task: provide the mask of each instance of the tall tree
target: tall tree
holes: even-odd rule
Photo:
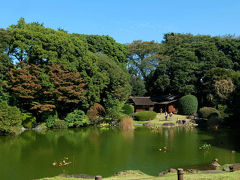
[[[126,101],[128,98],[131,92],[131,87],[129,83],[129,77],[128,73],[123,70],[120,65],[119,65],[113,61],[109,60],[109,57],[105,55],[101,54],[98,54],[98,65],[101,72],[105,74],[108,78],[108,80],[109,80],[107,85],[103,90],[101,94],[101,98],[102,100],[107,98],[109,96],[108,95],[121,101]]]
[[[2,29],[0,29],[0,101],[4,100],[8,100],[8,94],[5,89],[4,87],[5,81],[5,75],[6,73],[12,65],[11,62],[11,60],[8,55],[9,46],[11,39],[11,31]]]
[[[159,53],[160,49],[160,45],[157,43],[153,41],[145,41],[137,40],[139,41],[134,41],[130,44],[128,44],[129,54],[128,59],[129,57],[128,66],[127,64],[130,73],[135,76],[138,76],[144,79],[145,80],[146,78],[152,70],[154,70],[158,64],[160,57]]]

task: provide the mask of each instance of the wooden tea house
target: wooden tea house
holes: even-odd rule
[[[178,99],[178,97],[177,96],[168,95],[166,96],[145,97],[130,97],[128,101],[128,104],[132,104],[134,106],[134,110],[135,112],[146,111],[144,110],[150,111],[154,111],[159,113],[168,112],[173,112],[177,113],[176,103]]]

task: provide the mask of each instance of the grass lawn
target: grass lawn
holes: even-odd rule
[[[141,125],[145,123],[149,123],[155,126],[160,126],[158,127],[162,126],[163,123],[176,123],[177,120],[185,120],[187,116],[183,115],[173,114],[173,116],[172,120],[170,120],[169,116],[167,121],[165,121],[164,113],[158,113],[156,118],[154,120],[148,121],[134,121],[134,125]]]
[[[118,176],[114,176],[105,178],[102,179],[107,180],[124,180],[143,179],[150,179],[156,180],[154,179],[165,180],[176,180],[177,178],[177,173],[171,173],[164,175],[166,176],[160,177],[152,176],[148,175],[136,170],[132,171],[129,171],[120,173]],[[226,172],[211,174],[200,174],[202,173],[196,174],[184,174],[184,180],[239,180],[240,178],[240,171],[236,171],[234,172]],[[75,180],[79,178],[71,178],[57,177],[54,177],[50,178],[44,178],[41,180]]]

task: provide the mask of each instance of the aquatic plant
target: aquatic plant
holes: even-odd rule
[[[204,144],[198,148],[201,150],[208,150],[212,147],[211,146],[210,144],[205,144],[207,143]]]

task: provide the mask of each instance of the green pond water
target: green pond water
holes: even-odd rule
[[[180,128],[164,128],[157,130],[152,130],[145,128],[138,128],[133,131],[122,131],[117,128],[111,129],[100,129],[93,127],[88,128],[59,130],[50,130],[41,132],[27,131],[18,136],[13,137],[9,137],[0,136],[0,179],[24,180],[55,176],[62,173],[71,174],[80,174],[101,175],[104,177],[111,176],[121,170],[140,170],[147,174],[156,175],[161,171],[171,168],[176,168],[180,167],[187,168],[196,167],[200,168],[209,163],[215,158],[219,159],[220,164],[240,162],[240,136],[234,132],[229,130],[211,131],[205,131],[196,129]],[[59,167],[54,167],[51,163],[61,161],[64,157],[68,157],[68,161],[72,162],[69,166]],[[206,151],[199,150],[199,146],[203,145],[205,142],[212,145],[210,150]],[[164,147],[167,147],[167,152],[158,151]],[[232,150],[237,150],[233,154]]]

